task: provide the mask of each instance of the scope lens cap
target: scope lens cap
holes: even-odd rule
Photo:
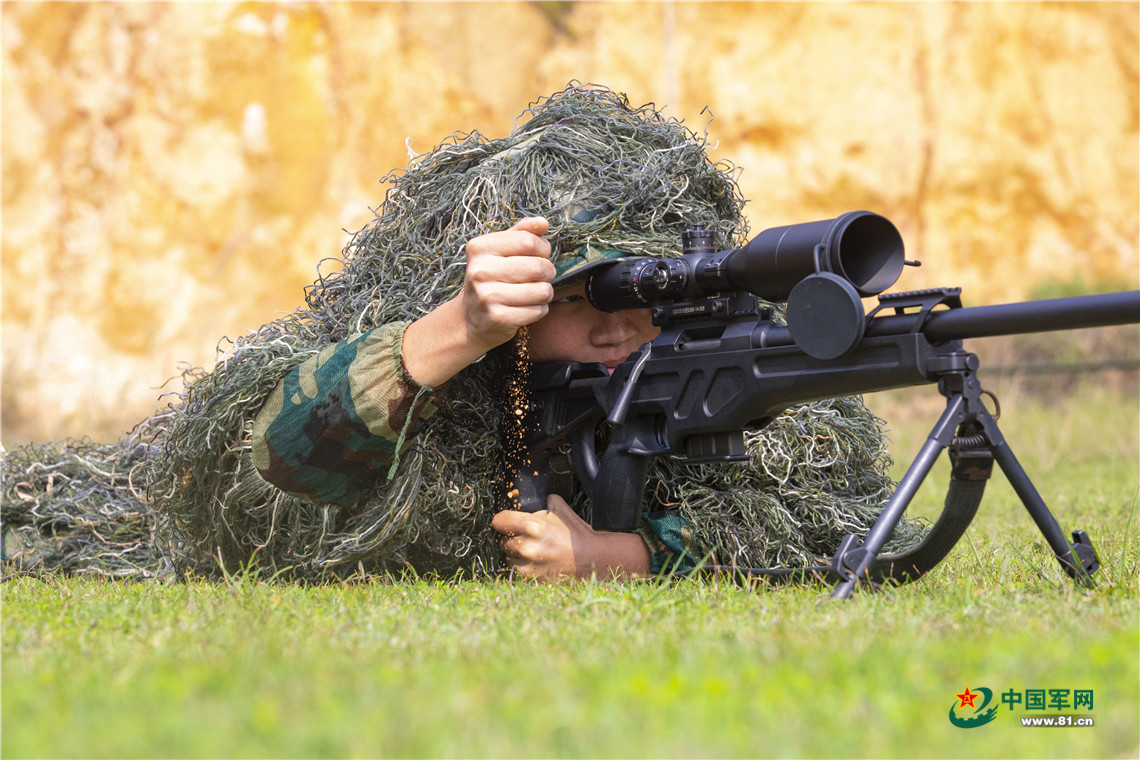
[[[823,360],[838,358],[853,349],[862,339],[865,328],[865,312],[859,295],[854,286],[844,278],[827,272],[808,276],[795,285],[787,299],[787,322],[790,333],[797,346],[811,357]]]

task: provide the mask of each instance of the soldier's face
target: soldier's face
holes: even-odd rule
[[[650,309],[626,310],[610,313],[595,309],[584,297],[584,284],[566,293],[558,293],[562,297],[550,304],[549,314],[529,327],[528,350],[533,362],[553,360],[603,363],[612,370],[643,344],[657,337],[661,329],[651,323]]]

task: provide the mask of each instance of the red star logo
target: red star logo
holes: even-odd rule
[[[960,698],[960,703],[959,707],[964,707],[968,706],[974,709],[974,700],[981,694],[977,693],[971,693],[968,686],[967,686],[964,693],[956,694],[956,697]]]

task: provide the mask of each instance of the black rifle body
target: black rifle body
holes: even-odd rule
[[[946,395],[972,385],[977,397],[977,357],[962,348],[964,338],[1081,328],[1140,322],[1140,291],[963,309],[956,288],[880,295],[880,307],[866,318],[865,334],[854,348],[838,358],[818,359],[798,348],[788,328],[775,323],[750,294],[732,294],[714,311],[718,316],[690,319],[654,310],[663,332],[608,375],[603,365],[560,362],[537,364],[532,369],[528,445],[532,466],[516,474],[520,508],[532,511],[546,507],[546,464],[551,453],[570,439],[575,471],[591,500],[594,528],[629,532],[637,527],[649,465],[654,457],[668,456],[691,462],[745,460],[744,431],[761,429],[790,406],[837,397],[933,383]],[[602,422],[609,422],[609,445],[598,455],[595,434]],[[875,315],[890,308],[895,314]]]

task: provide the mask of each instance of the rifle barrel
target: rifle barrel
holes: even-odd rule
[[[1087,328],[1140,322],[1140,290],[1115,293],[1079,296],[1008,304],[968,307],[930,312],[921,331],[933,342],[950,340]],[[898,334],[914,324],[914,315],[896,315],[872,319],[866,331],[867,336]]]

